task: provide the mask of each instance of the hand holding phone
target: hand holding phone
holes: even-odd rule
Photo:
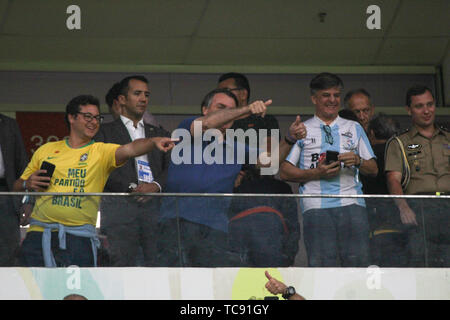
[[[53,174],[55,169],[55,165],[49,162],[45,161],[43,161],[42,166],[41,164],[40,170],[46,170],[46,173],[40,173],[39,176],[44,176],[49,177],[51,178]]]
[[[38,176],[51,178],[53,174],[55,169],[55,165],[49,162],[45,161],[43,161],[43,162],[41,165],[40,170],[46,170],[46,172],[39,173]],[[47,186],[41,186],[42,189],[46,189],[49,187]]]
[[[325,162],[327,165],[332,163],[338,161],[339,152],[328,150],[326,152],[326,160]]]

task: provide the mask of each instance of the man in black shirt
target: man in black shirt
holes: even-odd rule
[[[234,197],[231,204],[229,214],[229,243],[232,251],[236,252],[245,257],[245,266],[254,267],[285,267],[292,266],[298,250],[298,244],[300,237],[300,228],[298,219],[297,202],[295,198],[279,197],[266,197]],[[260,169],[253,166],[244,165],[235,183],[234,193],[275,194],[292,194],[292,188],[285,182],[277,179],[273,176],[260,174]]]
[[[372,264],[382,267],[399,267],[406,266],[406,240],[398,210],[392,199],[372,198],[367,198],[366,202],[371,233],[370,243]],[[393,119],[382,113],[380,113],[369,122],[368,127],[368,134],[370,142],[377,159],[376,159],[379,170],[376,177],[360,176],[363,187],[364,194],[389,194],[384,169],[384,159],[386,142],[390,137],[399,132],[400,128],[398,123]]]

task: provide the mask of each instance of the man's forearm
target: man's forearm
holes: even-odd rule
[[[281,164],[280,177],[281,179],[286,181],[293,182],[303,183],[314,180],[318,180],[321,178],[319,170],[317,168],[311,169],[300,169],[287,162],[283,162],[282,166]]]
[[[288,155],[292,147],[292,145],[290,145],[286,142],[284,138],[282,138],[279,145],[279,159],[280,165],[281,165]]]
[[[366,160],[362,161],[362,163],[359,169],[361,173],[361,174],[374,177],[375,176],[377,176],[379,170],[375,160],[373,159],[369,159],[371,160]]]
[[[388,189],[390,194],[395,195],[403,195],[404,193],[401,184],[398,180],[399,179],[398,174],[396,175],[390,172],[386,174],[386,176]],[[409,206],[406,200],[407,199],[394,199],[395,204],[396,204],[399,209],[404,209],[409,208]],[[400,173],[400,177],[401,179],[401,175]]]
[[[26,190],[23,188],[23,184],[24,180],[23,180],[19,178],[19,179],[16,180],[13,185],[13,190],[11,191],[18,192],[22,192]]]
[[[219,128],[231,121],[233,121],[238,118],[246,116],[250,114],[250,109],[246,106],[247,107],[235,108],[225,109],[209,113],[205,116],[199,117],[194,121],[202,121],[202,130],[205,131],[212,128]]]
[[[137,139],[130,143],[121,146],[117,149],[116,154],[116,164],[121,164],[125,162],[129,159],[148,153],[155,147],[155,141],[151,138],[140,138],[142,139]]]
[[[154,142],[153,138],[140,138],[142,139],[137,139],[130,143],[130,153],[129,158],[133,158],[150,152],[155,146],[155,142]]]

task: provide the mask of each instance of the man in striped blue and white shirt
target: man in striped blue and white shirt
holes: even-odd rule
[[[362,194],[362,185],[359,179],[359,174],[375,176],[378,171],[374,153],[364,130],[359,123],[339,117],[340,99],[343,82],[338,76],[328,73],[320,73],[310,83],[311,99],[316,108],[314,117],[304,122],[307,129],[307,136],[295,143],[281,168],[280,174],[282,179],[300,183],[299,194],[325,194],[348,195]],[[353,267],[363,267],[369,265],[369,227],[363,198],[301,198],[300,203],[303,214],[303,223],[305,246],[308,254],[309,266],[322,267],[344,266]],[[330,163],[326,162],[326,151],[335,151],[339,153],[337,160]]]

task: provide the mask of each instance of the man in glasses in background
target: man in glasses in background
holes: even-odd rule
[[[141,197],[135,198],[104,197],[102,201],[101,216],[102,232],[105,232],[108,240],[111,265],[118,267],[129,267],[141,265],[154,266],[156,257],[156,244],[157,220],[160,198]],[[150,94],[148,81],[144,76],[134,75],[125,78],[120,81],[117,90],[117,100],[121,107],[121,113],[115,121],[102,125],[94,140],[99,141],[124,145],[139,138],[146,138],[158,136],[170,137],[169,132],[150,124],[144,123],[144,115],[147,110]],[[152,151],[128,162],[110,175],[105,187],[105,192],[127,192],[131,182],[136,186],[130,192],[149,193],[157,193],[162,191],[165,187],[170,154],[153,149]],[[143,253],[143,261],[136,260]]]
[[[343,82],[338,76],[328,73],[321,73],[311,80],[310,86],[311,99],[315,107],[315,116],[304,122],[307,130],[307,136],[303,139],[297,141],[285,161],[281,166],[280,173],[281,178],[288,181],[300,183],[299,194],[322,194],[345,195],[362,194],[362,186],[359,180],[359,173],[372,176],[376,175],[378,170],[374,154],[363,128],[357,122],[344,119],[338,116],[340,105],[340,98]],[[369,228],[364,199],[359,198],[301,198],[300,203],[303,214],[303,225],[305,245],[308,254],[309,266],[316,267],[364,267],[369,265]]]
[[[76,193],[80,196],[64,195],[52,195],[38,197],[31,215],[30,227],[21,249],[21,265],[29,267],[66,267],[72,265],[83,267],[96,266],[96,257],[98,242],[95,228],[100,198],[83,196],[84,193],[98,193],[103,191],[106,181],[113,170],[124,165],[128,159],[147,153],[156,148],[165,152],[169,151],[174,145],[170,138],[158,137],[137,140],[124,145],[94,142],[93,138],[98,131],[103,118],[100,114],[98,99],[90,95],[81,95],[71,99],[66,108],[65,119],[69,129],[69,139],[48,143],[37,149],[21,176],[14,184],[13,191],[31,191],[55,193]],[[46,175],[49,171],[41,169],[44,161],[54,165],[54,171],[51,177]]]

